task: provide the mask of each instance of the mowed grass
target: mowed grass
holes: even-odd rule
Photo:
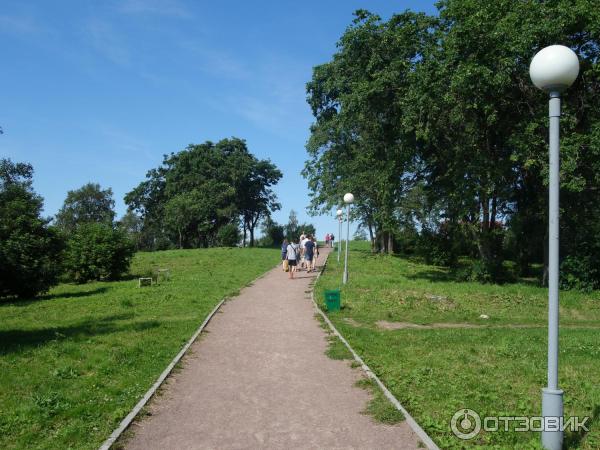
[[[222,298],[236,294],[238,290],[279,262],[279,250],[261,249],[219,249],[165,251],[153,253],[138,253],[133,260],[131,278],[117,282],[99,282],[82,285],[62,284],[40,299],[18,302],[0,302],[0,449],[42,448],[63,449],[96,449],[138,401],[214,307]],[[137,288],[137,276],[146,274],[157,268],[169,268],[171,280],[150,287]]]
[[[528,280],[515,284],[491,285],[455,281],[451,270],[422,264],[419,260],[369,254],[368,244],[354,243],[349,258],[349,283],[342,288],[342,311],[327,313],[343,335],[441,448],[539,448],[539,432],[482,432],[478,437],[468,441],[459,440],[451,433],[450,420],[457,410],[468,407],[483,416],[539,416],[541,409],[541,389],[546,385],[547,367],[547,290]],[[565,392],[565,416],[591,416],[589,433],[566,433],[566,448],[600,449],[600,302],[600,293],[561,292],[560,386]],[[331,253],[326,271],[316,286],[316,294],[322,304],[323,290],[341,287],[343,261],[338,266],[336,254]],[[429,325],[420,329],[385,329],[401,323]],[[489,319],[480,318],[481,314],[489,315]]]

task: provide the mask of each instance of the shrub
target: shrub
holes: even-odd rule
[[[588,255],[567,256],[562,262],[560,268],[560,288],[566,290],[575,289],[589,292],[600,287],[600,258]]]
[[[444,229],[437,233],[430,230],[424,229],[418,241],[418,252],[424,257],[427,264],[430,264],[442,266],[451,266],[456,264],[457,258],[457,254],[454,247],[454,242],[449,233]]]
[[[240,233],[237,225],[233,224],[227,224],[219,228],[217,236],[218,245],[224,247],[232,247],[237,246],[240,240]]]
[[[482,283],[503,283],[514,280],[514,275],[500,260],[494,260],[486,262],[480,259],[474,261],[466,268],[458,271],[457,275],[457,279],[464,281],[476,281]]]
[[[73,281],[80,283],[93,280],[117,279],[128,270],[134,251],[134,246],[123,231],[103,223],[89,223],[78,226],[68,241],[65,262],[66,275]]]

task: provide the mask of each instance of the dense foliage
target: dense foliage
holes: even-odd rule
[[[115,228],[110,224],[102,223],[83,223],[76,228],[69,237],[65,254],[64,265],[66,273],[71,280],[81,283],[93,280],[114,280],[127,272],[135,249],[133,244],[122,230]]]
[[[208,142],[198,145],[190,145],[185,150],[165,156],[161,166],[148,172],[147,179],[125,196],[127,206],[141,218],[140,245],[144,249],[206,247],[220,245],[234,245],[235,230],[241,222],[244,245],[249,234],[249,244],[253,247],[255,229],[261,220],[280,208],[272,188],[283,175],[269,160],[259,160],[248,151],[245,141],[235,138],[222,140],[217,143]]]
[[[445,0],[438,3],[439,17],[407,11],[386,21],[366,11],[357,11],[355,20],[341,38],[332,61],[314,68],[312,80],[307,84],[308,100],[315,117],[308,146],[309,157],[304,172],[311,190],[313,211],[329,210],[338,205],[344,192],[352,191],[357,199],[354,215],[370,233],[376,247],[382,251],[419,249],[433,261],[452,265],[461,254],[477,257],[473,278],[499,281],[505,276],[503,262],[507,257],[516,260],[522,276],[528,274],[531,264],[545,262],[547,218],[547,96],[532,85],[527,68],[534,54],[547,45],[558,43],[571,47],[579,56],[581,67],[579,79],[563,96],[561,156],[562,256],[569,258],[563,266],[565,277],[571,277],[565,285],[576,285],[580,277],[594,278],[600,275],[589,266],[600,249],[600,107],[600,11],[592,0],[539,2],[535,0],[483,2],[472,0]]]
[[[56,216],[56,225],[67,233],[73,232],[78,225],[85,223],[101,223],[112,224],[115,217],[114,207],[115,203],[112,197],[113,193],[111,188],[104,190],[96,183],[89,183],[78,189],[68,192],[63,206]]]
[[[115,223],[114,201],[111,188],[103,190],[99,184],[89,183],[76,190],[69,191],[62,207],[56,217],[56,223],[61,230],[66,243],[66,251],[64,256],[63,265],[65,274],[69,280],[81,283],[93,280],[114,280],[127,272],[130,264],[131,258],[136,247],[128,228],[133,226],[131,217],[126,216],[122,222]]]
[[[15,163],[3,158],[0,162],[0,297],[27,297],[46,292],[50,287],[56,284],[60,273],[60,255],[64,245],[57,231],[48,224],[49,220],[41,217],[43,199],[32,190],[31,183],[33,169],[31,165],[23,163]]]

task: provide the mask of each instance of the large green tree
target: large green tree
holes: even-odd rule
[[[269,160],[259,160],[249,152],[245,141],[235,138],[221,140],[217,143],[207,142],[203,144],[188,146],[185,150],[165,156],[161,166],[148,172],[147,179],[126,195],[125,200],[131,210],[139,214],[143,220],[143,233],[154,236],[155,240],[165,237],[172,243],[181,247],[193,247],[218,245],[223,239],[223,233],[219,234],[221,227],[237,226],[241,221],[244,231],[244,243],[246,239],[246,232],[250,232],[250,244],[254,245],[254,231],[260,219],[279,207],[272,188],[283,175]],[[228,231],[227,236],[234,235]]]
[[[309,157],[304,173],[308,180],[314,210],[329,210],[337,205],[345,191],[352,191],[357,199],[354,217],[380,238],[380,248],[391,250],[394,236],[406,229],[445,242],[446,261],[454,261],[459,252],[470,251],[470,245],[450,245],[467,232],[476,246],[485,279],[501,277],[502,260],[510,250],[525,274],[531,262],[543,259],[547,210],[547,96],[532,85],[527,69],[534,54],[546,45],[558,43],[571,47],[581,59],[581,74],[574,86],[565,93],[562,124],[562,254],[570,258],[569,267],[582,266],[572,260],[591,261],[599,246],[598,220],[600,157],[599,85],[600,13],[592,0],[512,1],[445,0],[438,2],[439,16],[433,17],[407,12],[392,16],[387,22],[362,10],[338,42],[338,50],[330,62],[314,68],[313,77],[308,86],[308,100],[315,117],[308,146]],[[415,204],[413,190],[422,203]]]
[[[406,133],[400,125],[404,114],[404,98],[412,72],[420,57],[421,49],[430,36],[429,29],[435,20],[425,15],[408,12],[395,16],[387,22],[365,11],[357,11],[356,18],[338,43],[338,51],[331,62],[315,67],[312,80],[307,84],[308,100],[315,118],[307,148],[310,158],[306,163],[303,174],[307,178],[312,198],[311,206],[314,212],[328,210],[339,205],[345,192],[353,192],[357,201],[355,212],[372,233],[376,233],[382,251],[393,251],[395,234],[398,227],[398,200],[407,188],[408,180],[403,176],[409,173],[414,162],[414,134]]]
[[[503,228],[513,225],[522,268],[525,272],[531,257],[540,253],[531,247],[544,245],[547,203],[547,99],[529,80],[528,65],[534,53],[548,44],[561,43],[574,49],[582,61],[582,75],[574,86],[565,94],[562,127],[564,136],[561,150],[563,199],[564,215],[563,231],[567,237],[578,227],[588,223],[593,214],[593,191],[598,185],[592,167],[598,168],[598,143],[596,130],[598,126],[598,12],[591,1],[516,2],[505,0],[483,3],[471,0],[447,0],[439,3],[440,19],[434,39],[424,53],[415,73],[409,96],[412,114],[408,114],[419,139],[419,157],[424,164],[423,173],[431,196],[444,201],[446,219],[469,224],[483,263],[492,275],[500,268],[503,257]],[[577,250],[568,244],[562,250],[567,254]]]
[[[0,297],[10,296],[23,297],[34,296],[44,292],[57,283],[61,267],[60,260],[64,244],[55,228],[48,225],[49,220],[41,217],[43,201],[33,190],[31,185],[33,170],[31,164],[13,162],[7,159],[0,159]]]

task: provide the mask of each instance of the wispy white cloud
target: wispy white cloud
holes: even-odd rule
[[[131,58],[130,53],[126,45],[124,40],[109,23],[97,20],[94,20],[87,23],[85,30],[91,44],[95,50],[107,59],[116,64],[123,66],[130,66],[131,62]]]
[[[293,132],[297,132],[298,127],[303,128],[308,127],[311,119],[309,110],[306,103],[304,89],[306,67],[285,55],[263,55],[262,58],[258,58],[250,74],[249,87],[246,93],[226,97],[225,104],[228,109],[258,127],[273,134],[280,136],[286,136]]]
[[[235,57],[227,51],[213,47],[199,41],[194,41],[183,39],[178,42],[182,50],[193,55],[193,60],[197,61],[202,71],[209,74],[225,77],[231,79],[240,80],[248,78],[250,68],[243,63],[240,58]]]
[[[192,15],[188,9],[179,1],[175,0],[124,0],[119,2],[118,9],[120,12],[128,14],[146,14],[168,16],[179,18],[191,18]]]
[[[35,34],[43,30],[42,28],[32,17],[26,16],[0,15],[0,32],[5,33],[19,35],[28,35]]]
[[[111,149],[117,154],[121,155],[125,159],[133,159],[141,157],[149,161],[156,161],[157,156],[153,151],[152,145],[145,140],[138,137],[129,132],[122,129],[114,125],[99,121],[93,123],[90,127],[90,132],[94,132],[98,133]]]

